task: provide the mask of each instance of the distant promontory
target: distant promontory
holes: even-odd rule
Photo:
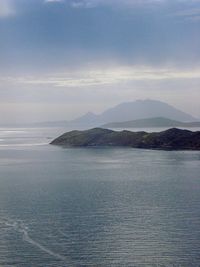
[[[184,130],[173,128],[160,132],[148,133],[143,131],[137,132],[133,132],[125,130],[121,131],[115,131],[107,129],[99,128],[95,128],[87,130],[81,131],[76,130],[65,133],[54,140],[49,144],[56,145],[66,147],[117,147],[128,147],[150,149],[175,150],[200,150],[200,131],[193,132],[188,130]]]
[[[176,127],[182,127],[189,128],[196,127],[200,127],[200,122],[196,121],[192,122],[184,122],[173,120],[167,118],[161,117],[155,117],[153,118],[148,118],[135,120],[119,122],[113,122],[102,125],[102,128],[135,128],[160,127],[169,127],[167,128]]]

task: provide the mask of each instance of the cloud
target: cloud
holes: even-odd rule
[[[10,8],[14,6],[7,3],[16,4],[18,19],[11,25],[7,19],[4,28],[0,28],[0,59],[0,66],[1,72],[31,72],[36,70],[42,72],[52,71],[56,69],[70,68],[91,63],[95,65],[102,62],[121,64],[141,64],[158,65],[173,64],[177,66],[187,65],[188,66],[200,65],[200,55],[199,51],[200,43],[199,28],[193,26],[195,24],[183,19],[185,15],[197,14],[197,7],[190,3],[177,0],[103,0],[46,0],[46,5],[44,0],[0,0],[0,7],[2,13],[2,3],[6,3]],[[118,8],[117,5],[126,6],[133,6],[138,4],[142,6],[133,8]],[[99,8],[90,8],[96,4]],[[146,4],[146,3],[158,3],[155,5]],[[113,5],[111,6],[104,6],[101,9],[101,5]],[[74,8],[70,7],[74,3]],[[145,6],[150,6],[147,10]],[[196,15],[195,20],[199,19]],[[168,5],[163,3],[172,3]],[[184,23],[178,23],[184,21]]]
[[[99,3],[99,1],[81,0],[83,1],[72,1],[71,3],[71,7],[76,8],[92,8],[96,7]]]
[[[60,2],[64,2],[64,0],[45,0],[45,3],[49,3]]]
[[[199,6],[197,7],[189,8],[181,10],[178,11],[173,14],[173,16],[188,20],[192,21],[196,21],[200,20],[200,8]]]
[[[11,0],[1,0],[0,3],[0,18],[4,18],[9,17],[15,14],[15,10],[13,1]]]
[[[158,4],[168,1],[166,0],[122,0],[124,1],[120,0],[71,0],[71,6],[75,8],[90,8],[98,6],[103,6],[101,5],[107,6],[111,6],[109,5],[116,6],[126,6],[133,7],[136,5],[156,4]]]
[[[124,1],[120,0],[44,0],[45,3],[56,3],[61,2],[65,3],[73,8],[94,8],[100,6],[111,6],[115,7],[120,6],[124,6],[133,7],[137,5],[144,5],[142,6],[149,4],[149,5],[154,4],[158,4],[163,3],[170,0],[122,0]]]
[[[158,69],[154,68],[146,67],[115,67],[113,68],[105,69],[87,70],[72,72],[48,75],[41,77],[32,77],[4,77],[0,78],[1,83],[5,82],[6,83],[34,85],[38,85],[42,86],[49,85],[56,87],[77,88],[92,86],[101,86],[123,84],[132,82],[137,81],[155,81],[168,80],[168,81],[177,79],[181,80],[194,79],[199,79],[200,75],[200,69],[194,70],[179,70],[167,68]]]

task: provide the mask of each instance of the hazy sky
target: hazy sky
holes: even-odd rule
[[[148,98],[161,100],[173,105],[200,118],[200,0],[40,0],[0,0],[0,122],[57,120],[70,119],[89,111],[100,112],[109,107],[122,102]]]

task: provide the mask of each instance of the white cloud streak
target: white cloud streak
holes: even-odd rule
[[[158,4],[168,1],[166,0],[122,0],[124,1],[120,0],[71,0],[71,6],[75,8],[90,8],[95,7],[101,5],[111,5],[115,6],[120,5],[125,6],[129,6],[129,7],[137,5],[152,4]]]
[[[87,70],[76,72],[70,73],[66,73],[54,74],[46,76],[40,77],[1,77],[0,79],[1,83],[9,83],[33,85],[42,85],[40,86],[50,85],[55,87],[78,88],[82,87],[112,85],[123,84],[132,82],[136,81],[169,80],[180,79],[178,80],[191,79],[200,79],[200,69],[195,70],[191,71],[187,71],[168,69],[155,69],[144,67],[139,68],[123,67],[117,67],[104,70],[106,69]]]
[[[180,10],[174,13],[173,16],[178,17],[182,19],[193,20],[191,21],[196,21],[200,20],[200,7],[195,7],[197,8],[191,8]]]

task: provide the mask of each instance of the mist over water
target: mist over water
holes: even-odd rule
[[[12,267],[81,266],[184,266],[200,266],[200,231],[199,227],[200,215],[200,181],[199,177],[200,169],[200,151],[159,151],[125,148],[87,148],[65,149],[48,145],[51,139],[64,132],[64,129],[13,129],[11,133],[0,131],[1,144],[10,146],[0,146],[0,266]]]
[[[16,128],[10,128],[0,128],[0,147],[9,147],[14,148],[12,147],[27,146],[46,145],[50,143],[50,139],[51,140],[64,132],[71,130],[70,128],[66,128],[62,127],[58,128],[47,128],[49,127],[40,128],[34,127],[36,128],[24,128],[20,127]]]

